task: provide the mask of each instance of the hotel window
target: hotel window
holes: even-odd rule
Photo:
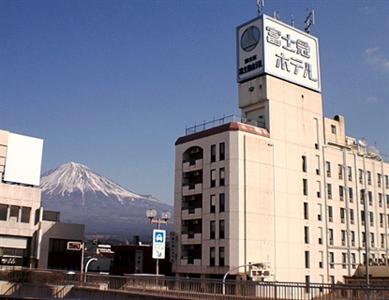
[[[210,221],[210,237],[211,241],[213,239],[215,239],[215,221]]]
[[[389,195],[386,195],[386,207],[389,208]]]
[[[360,204],[364,205],[365,203],[365,191],[366,190],[362,189],[360,191]]]
[[[328,218],[329,222],[333,222],[333,211],[332,206],[328,206]]]
[[[303,155],[302,158],[302,170],[303,172],[307,172],[307,160],[305,155]]]
[[[305,251],[305,268],[310,268],[310,255],[309,251]]]
[[[350,224],[354,224],[354,210],[352,209],[350,209]]]
[[[329,260],[330,268],[333,269],[334,267],[334,263],[335,257],[334,252],[329,252]]]
[[[343,201],[344,199],[344,187],[343,186],[339,186],[339,197],[340,201]]]
[[[210,264],[208,265],[212,266],[215,266],[215,247],[210,247]]]
[[[319,235],[318,240],[318,244],[321,244],[319,245],[323,244],[323,229],[322,227],[318,227]]]
[[[351,181],[352,181],[352,167],[349,166],[347,167],[348,171],[348,180]]]
[[[345,208],[340,208],[340,215],[341,223],[343,223],[344,225],[345,221]]]
[[[362,227],[365,223],[365,211],[363,210],[360,212],[361,216],[361,221]]]
[[[224,220],[219,220],[219,239],[224,239],[225,237],[225,224]]]
[[[212,145],[211,146],[211,162],[215,162],[216,160],[216,145],[214,144]]]
[[[374,213],[373,212],[369,212],[370,213],[369,220],[370,222],[370,226],[374,226]]]
[[[225,143],[223,142],[224,143],[220,143],[219,146],[219,159],[220,161],[225,160]]]
[[[358,175],[359,183],[362,184],[363,182],[363,170],[362,169],[358,169]]]
[[[216,170],[214,169],[213,168],[210,172],[210,187],[215,187],[216,185]]]
[[[304,211],[304,219],[307,220],[309,219],[309,209],[307,201],[306,203],[305,201],[303,205]]]
[[[216,195],[211,195],[210,198],[210,213],[215,213],[216,209]]]
[[[320,198],[321,198],[321,182],[319,181],[317,181],[317,197]]]
[[[372,181],[371,176],[371,172],[369,171],[367,171],[367,177],[368,185],[371,185],[371,179]]]
[[[332,199],[332,185],[328,183],[327,186],[327,195],[328,199]]]
[[[328,161],[326,161],[326,171],[327,177],[331,177],[331,163]]]
[[[385,248],[385,235],[384,234],[380,234],[381,241],[380,246],[381,248]]]
[[[385,175],[385,185],[386,189],[389,189],[389,176],[387,175]]]
[[[303,195],[307,196],[308,194],[308,184],[307,179],[303,179]]]
[[[354,248],[355,244],[355,231],[351,231],[351,246],[353,246]]]
[[[308,226],[304,226],[304,240],[305,244],[309,244],[309,228]]]
[[[7,219],[7,217],[8,205],[0,204],[0,221],[6,221]]]
[[[224,247],[219,247],[219,266],[224,266],[225,264],[225,252]]]
[[[338,177],[339,179],[343,179],[343,165],[339,164],[338,165]]]
[[[323,268],[324,266],[324,262],[323,264],[324,258],[324,253],[323,251],[319,251],[319,268]]]
[[[31,208],[29,207],[22,207],[21,210],[21,222],[24,223],[28,223],[30,222],[30,218]]]
[[[346,232],[345,230],[341,230],[341,242],[342,246],[345,246],[346,244]]]
[[[375,246],[374,233],[370,233],[370,237],[371,247],[373,247],[374,249]]]
[[[219,186],[224,186],[225,184],[225,170],[224,168],[220,168],[219,171]]]
[[[345,269],[346,269],[347,261],[347,254],[343,252],[342,253],[342,268]]]
[[[353,190],[350,186],[348,189],[349,195],[349,202],[352,203],[353,203]]]
[[[382,179],[381,176],[382,178],[381,174],[377,173],[377,186],[380,187],[381,187],[381,183]]]
[[[316,155],[317,166],[316,171],[316,175],[320,175],[320,156],[318,155]]]
[[[333,245],[334,243],[334,234],[333,229],[328,229],[329,241],[329,245]]]
[[[336,126],[335,125],[331,125],[331,132],[332,134],[336,134]]]
[[[368,191],[368,201],[370,206],[374,205],[373,204],[373,200],[372,193],[371,191]]]
[[[356,257],[355,253],[351,253],[351,258],[352,268],[354,268],[355,270],[356,266]]]
[[[384,224],[384,214],[381,213],[379,214],[380,218],[380,227],[382,228]]]
[[[226,194],[222,193],[220,194],[219,195],[219,212],[224,212],[225,210],[225,195]]]
[[[317,218],[318,216],[318,221],[322,221],[322,204],[320,203],[318,203],[318,213]]]
[[[383,205],[383,197],[382,193],[378,193],[378,197],[379,207],[382,207]]]

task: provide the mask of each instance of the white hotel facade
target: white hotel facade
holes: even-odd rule
[[[258,274],[268,280],[326,282],[342,281],[344,276],[353,275],[358,264],[363,264],[367,248],[370,264],[388,264],[389,188],[389,166],[376,152],[371,152],[365,144],[347,135],[344,117],[340,115],[330,118],[324,118],[321,93],[318,42],[316,38],[264,15],[240,26],[237,31],[239,102],[242,120],[212,124],[201,129],[197,128],[176,140],[175,183],[175,230],[178,235],[177,259],[173,269],[179,276],[220,277],[228,271],[239,276],[250,273],[249,267],[238,267],[254,263],[262,263],[264,267]]]

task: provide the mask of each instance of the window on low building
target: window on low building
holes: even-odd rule
[[[219,247],[219,266],[224,266],[225,264],[225,258],[224,247]]]
[[[2,204],[0,204],[0,220],[2,221],[6,221],[7,219],[7,217],[8,205]]]
[[[11,206],[10,215],[10,219],[12,219],[16,221],[17,223],[19,220],[19,211],[20,207],[18,206]]]
[[[224,239],[225,237],[225,221],[223,220],[219,220],[219,239]]]
[[[210,187],[215,187],[216,185],[216,170],[214,169],[213,168],[210,172]]]
[[[22,207],[21,212],[21,222],[24,223],[29,223],[30,221],[31,208],[29,207]]]

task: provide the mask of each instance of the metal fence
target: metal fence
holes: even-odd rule
[[[110,276],[87,273],[82,276],[78,273],[69,273],[49,271],[20,270],[18,271],[0,271],[0,280],[4,280],[17,283],[27,283],[61,285],[71,285],[78,287],[100,290],[123,291],[138,293],[170,296],[182,299],[278,299],[301,300],[305,299],[336,300],[389,300],[389,286],[384,284],[368,287],[361,285],[298,283],[294,282],[258,282],[239,280],[226,280],[223,290],[223,281],[218,279],[208,279],[144,276]]]

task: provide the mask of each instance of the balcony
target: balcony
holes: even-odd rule
[[[182,189],[182,195],[184,196],[188,196],[197,194],[201,194],[202,192],[202,183],[198,183],[196,184],[192,184],[184,185]]]
[[[202,242],[202,234],[200,233],[196,233],[190,232],[188,233],[183,233],[181,236],[181,241],[182,245],[199,244],[203,243]]]
[[[186,209],[183,209],[182,212],[182,216],[181,216],[183,220],[196,219],[200,219],[202,214],[202,208],[190,208]]]
[[[201,157],[200,159],[192,160],[184,162],[182,168],[183,168],[183,172],[187,172],[194,171],[200,169],[202,169],[203,165],[203,160]]]

